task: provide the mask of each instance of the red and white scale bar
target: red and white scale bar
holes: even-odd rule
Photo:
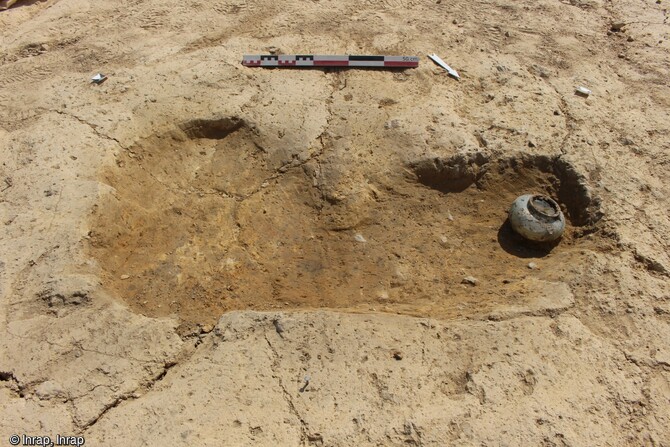
[[[419,57],[415,56],[375,56],[353,55],[244,55],[242,63],[244,66],[255,67],[369,67],[392,68],[398,67],[409,68],[414,68],[418,67],[419,61]]]

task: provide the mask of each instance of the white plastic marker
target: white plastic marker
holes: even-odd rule
[[[587,97],[592,94],[592,91],[585,87],[581,86],[576,88],[576,93],[582,96]]]
[[[446,63],[438,56],[436,54],[428,55],[429,59],[430,58],[437,64],[443,68],[452,76],[458,80],[460,80],[460,77],[458,73]]]
[[[99,73],[97,74],[91,78],[91,83],[100,84],[107,80],[107,76],[103,74]]]
[[[244,66],[255,67],[363,67],[392,68],[414,68],[418,67],[419,61],[419,57],[415,56],[383,56],[349,55],[244,55],[242,63]]]

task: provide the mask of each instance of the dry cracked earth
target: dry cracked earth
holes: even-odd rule
[[[0,40],[0,445],[10,445],[11,436],[81,436],[87,445],[448,446],[670,446],[670,181],[670,30],[667,0],[481,1],[445,0],[287,1],[280,4],[266,0],[162,1],[0,0]],[[271,69],[242,67],[242,54],[377,54],[421,56],[417,69]],[[510,230],[506,212],[516,196],[533,192],[550,195],[560,203],[568,224],[562,240],[549,246],[530,245]],[[425,56],[435,51],[462,74],[457,82]],[[109,77],[102,85],[88,82],[99,71]],[[574,93],[580,85],[593,91],[588,97]]]

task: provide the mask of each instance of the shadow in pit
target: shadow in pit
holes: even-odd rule
[[[30,6],[38,3],[42,3],[47,0],[20,0],[12,2],[11,0],[0,0],[0,10],[15,9],[21,7]]]
[[[511,226],[508,218],[499,229],[497,235],[497,239],[500,246],[504,251],[514,256],[521,258],[541,258],[546,256],[560,243],[561,239],[555,241],[542,243],[529,241],[525,239],[514,231]]]
[[[437,157],[420,159],[410,163],[409,167],[416,177],[418,182],[446,194],[459,194],[474,190],[479,193],[470,207],[479,211],[478,203],[487,202],[495,206],[499,204],[510,204],[519,195],[533,192],[545,194],[558,200],[569,226],[579,228],[581,233],[590,232],[603,215],[600,209],[600,198],[593,196],[585,176],[578,171],[576,167],[559,156],[520,154],[498,158],[486,153],[469,153],[443,158]],[[503,251],[520,258],[540,258],[546,256],[559,244],[561,239],[548,243],[531,242],[514,232],[507,219],[497,232],[497,240]]]

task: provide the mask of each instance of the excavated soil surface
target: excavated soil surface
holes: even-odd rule
[[[138,312],[153,316],[177,315],[188,322],[213,322],[222,312],[239,309],[324,308],[383,311],[425,316],[454,317],[482,314],[524,301],[522,295],[540,293],[523,280],[539,267],[543,279],[568,280],[578,274],[585,260],[581,247],[597,248],[597,239],[585,239],[599,218],[598,201],[592,197],[583,177],[559,157],[523,156],[493,159],[480,153],[442,158],[421,159],[396,168],[404,174],[390,181],[372,174],[352,205],[324,195],[313,178],[319,160],[298,161],[273,169],[258,138],[261,131],[235,117],[217,120],[193,120],[168,132],[148,138],[118,156],[116,167],[105,171],[103,181],[115,189],[113,195],[95,209],[92,234],[92,253],[104,269],[106,286]],[[507,208],[518,195],[533,192],[547,193],[560,201],[570,224],[560,244],[530,245],[512,232],[506,221]],[[475,285],[463,279],[467,277],[476,278]]]
[[[221,0],[185,2],[181,0],[19,0],[0,17],[0,441],[17,436],[84,436],[87,446],[426,446],[670,446],[670,181],[670,10],[667,0],[313,0]],[[244,54],[418,55],[419,67],[403,70],[253,68],[240,65]],[[506,222],[508,208],[517,195],[543,193],[558,201],[569,224],[558,245],[531,245],[516,237]],[[426,57],[434,52],[461,74],[459,82]],[[89,82],[97,72],[108,76],[102,85]],[[577,96],[579,86],[593,93]]]

